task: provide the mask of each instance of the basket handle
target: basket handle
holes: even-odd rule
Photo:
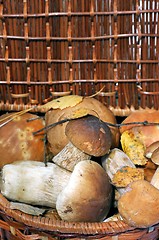
[[[141,86],[138,86],[138,90],[140,94],[151,95],[159,95],[159,91],[143,91]]]
[[[27,98],[28,97],[31,104],[38,104],[38,101],[36,99],[32,99],[30,98],[30,94],[29,93],[25,93],[17,94],[11,93],[11,97],[15,99],[22,98]]]
[[[11,97],[14,98],[24,98],[29,97],[29,93],[15,94],[11,93]]]
[[[117,91],[112,91],[114,92],[100,92],[96,94],[103,97],[107,96],[112,97],[110,96],[115,96],[116,92]]]
[[[66,91],[64,92],[50,92],[53,97],[59,97],[66,96],[71,94],[71,91]]]
[[[48,98],[43,100],[43,103],[47,103],[48,102],[54,98],[59,97],[70,95],[71,95],[71,91],[65,91],[63,92],[50,92],[52,96]]]

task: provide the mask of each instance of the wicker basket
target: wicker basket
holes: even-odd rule
[[[40,106],[57,97],[72,94],[87,96],[95,94],[96,98],[102,102],[113,111],[116,116],[126,116],[131,112],[138,109],[153,108],[158,109],[159,102],[159,0],[55,0],[0,0],[0,111],[18,111],[35,107],[33,111],[41,112]],[[34,217],[15,210],[11,210],[9,202],[0,194],[0,219],[1,239],[99,239],[110,239],[114,240],[121,239],[157,239],[159,235],[158,231],[159,225],[146,229],[135,229],[129,226],[122,221],[117,221],[105,223],[70,223],[58,220],[41,217]]]
[[[76,240],[83,239],[83,240],[88,239],[116,240],[154,240],[158,239],[159,235],[159,225],[154,226],[150,228],[144,229],[135,229],[129,226],[122,221],[114,221],[99,223],[83,223],[67,222],[59,220],[56,215],[51,219],[47,217],[38,217],[29,215],[21,212],[17,210],[13,210],[10,208],[10,204],[1,194],[0,196],[0,232],[1,240],[23,240],[36,240],[34,239],[43,240],[68,239],[72,239]]]

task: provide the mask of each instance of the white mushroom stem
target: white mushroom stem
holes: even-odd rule
[[[58,154],[53,157],[52,161],[59,166],[72,172],[74,168],[77,163],[83,160],[90,160],[91,158],[91,156],[85,153],[79,149],[74,146],[70,141]]]
[[[111,181],[113,178],[115,173],[123,167],[125,166],[129,166],[133,168],[137,168],[136,167],[132,161],[130,159],[127,154],[126,154],[121,150],[117,148],[115,148],[111,150],[109,154],[102,157],[102,165],[103,167],[106,171]],[[120,187],[122,188],[117,188],[117,189],[121,196],[125,191],[125,187]]]
[[[13,201],[17,201],[29,204],[35,205],[46,206],[50,207],[55,208],[57,197],[64,187],[68,184],[71,174],[70,172],[52,163],[48,163],[47,168],[42,162],[32,161],[24,161],[22,162],[16,162],[12,164],[5,165],[2,170],[1,177],[1,193],[7,198]]]

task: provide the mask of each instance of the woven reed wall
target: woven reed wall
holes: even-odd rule
[[[39,106],[58,96],[70,94],[77,94],[85,96],[89,96],[103,89],[96,97],[111,109],[117,116],[126,116],[135,109],[144,108],[153,108],[158,109],[159,101],[159,0],[52,0],[0,0],[0,110],[5,111],[16,111],[28,108],[37,105],[36,112]]]

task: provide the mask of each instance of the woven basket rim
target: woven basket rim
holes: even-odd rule
[[[122,220],[105,222],[97,222],[93,223],[83,222],[68,222],[61,220],[57,220],[51,219],[48,217],[44,217],[34,216],[24,213],[19,210],[14,210],[10,208],[10,203],[0,192],[0,208],[2,213],[8,217],[13,219],[19,223],[25,226],[31,227],[32,229],[39,230],[43,232],[47,231],[52,232],[57,232],[63,234],[70,234],[75,235],[73,234],[84,235],[94,235],[106,236],[104,235],[111,236],[116,236],[121,234],[124,233],[132,234],[142,230],[143,233],[147,232],[147,228],[141,229],[130,226],[123,221]],[[154,228],[158,229],[159,228],[159,224],[154,225],[156,226],[152,226],[152,230],[154,230]]]
[[[102,222],[89,223],[85,222],[67,222],[62,220],[58,220],[50,219],[49,217],[35,216],[30,215],[22,212],[19,210],[15,210],[10,208],[10,203],[0,192],[0,208],[3,213],[4,214],[25,225],[27,225],[33,228],[40,229],[43,231],[51,231],[64,233],[68,233],[75,234],[73,233],[88,234],[103,234],[114,235],[129,231],[135,230],[136,228],[130,226],[123,221],[121,220],[118,221]]]

